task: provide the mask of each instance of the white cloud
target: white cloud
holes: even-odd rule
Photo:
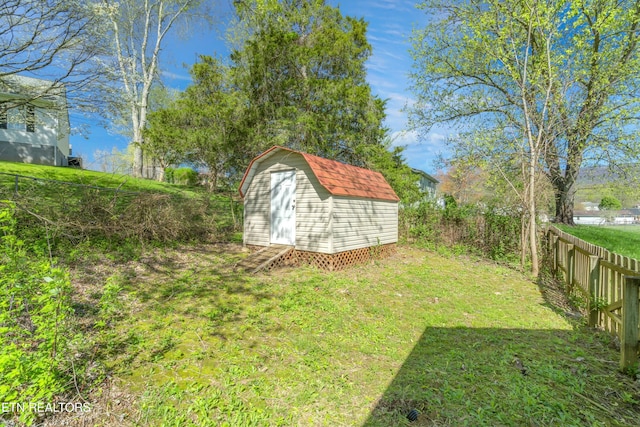
[[[377,1],[367,2],[367,6],[371,7],[395,11],[400,12],[408,12],[412,11],[413,7],[413,2],[409,1],[385,0],[379,0]]]
[[[191,76],[187,75],[179,74],[168,71],[161,71],[161,75],[166,78],[172,79],[174,80],[187,81],[191,82],[192,81]]]
[[[432,153],[435,153],[444,148],[447,137],[446,133],[432,132],[426,135],[421,135],[417,130],[401,130],[392,133],[391,136],[393,146],[409,146],[418,145],[422,147],[426,150]]]
[[[417,144],[420,142],[418,133],[415,131],[400,130],[402,131],[396,131],[391,134],[392,146],[408,146]]]

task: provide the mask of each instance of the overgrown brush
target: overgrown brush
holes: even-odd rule
[[[151,242],[181,242],[206,239],[211,237],[220,238],[222,234],[237,229],[235,212],[229,213],[230,209],[235,209],[234,202],[225,197],[208,193],[194,196],[184,196],[175,194],[142,192],[129,192],[120,190],[46,181],[31,180],[22,185],[18,193],[3,194],[15,202],[17,208],[18,230],[21,237],[40,246],[44,250],[62,241],[74,244],[84,241],[89,241],[99,244],[105,241],[112,246],[133,241],[140,243]],[[50,237],[47,243],[43,239],[44,234]]]
[[[494,260],[515,261],[520,250],[520,216],[518,212],[511,212],[490,206],[482,207],[468,205],[458,206],[452,199],[448,199],[444,209],[433,202],[426,201],[416,205],[401,207],[399,216],[400,234],[405,240],[425,243],[435,248],[442,247],[457,247],[462,246],[485,255]]]

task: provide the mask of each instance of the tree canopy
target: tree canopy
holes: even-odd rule
[[[620,167],[639,157],[640,147],[636,136],[640,106],[640,58],[638,44],[640,17],[640,3],[636,1],[562,1],[540,2],[488,0],[452,1],[430,0],[419,5],[430,17],[430,23],[413,34],[414,69],[412,79],[417,101],[412,111],[412,120],[416,127],[426,130],[437,124],[454,125],[457,132],[451,140],[455,154],[482,156],[514,163],[533,160],[531,164],[543,171],[553,186],[555,195],[556,222],[573,223],[573,204],[576,180],[582,165],[603,163]],[[528,133],[534,137],[535,146],[525,143]]]
[[[371,47],[366,38],[367,23],[362,19],[343,16],[338,8],[327,5],[323,0],[290,0],[279,2],[256,1],[235,2],[240,26],[244,28],[244,40],[231,54],[232,68],[236,85],[246,95],[250,119],[252,147],[258,152],[271,145],[281,145],[352,163],[363,164],[361,149],[365,144],[380,144],[385,132],[382,126],[384,116],[384,102],[372,94],[366,79],[365,61],[371,56]]]
[[[211,174],[212,182],[219,178],[238,179],[252,158],[272,145],[279,145],[358,165],[374,164],[367,160],[373,155],[378,162],[377,166],[393,164],[381,152],[386,131],[382,125],[384,117],[384,101],[373,95],[366,79],[365,62],[372,52],[366,38],[366,24],[363,20],[342,16],[339,10],[316,0],[278,2],[235,2],[239,20],[235,28],[243,36],[227,60],[202,54],[191,70],[193,82],[167,111],[152,113],[148,132],[152,145],[171,140],[186,145],[185,160],[205,166]],[[179,127],[179,138],[174,134]]]

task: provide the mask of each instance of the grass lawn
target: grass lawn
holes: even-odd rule
[[[640,259],[640,226],[573,226],[575,227],[568,226],[556,225],[562,230],[590,243],[603,247],[610,251],[618,254],[636,259]]]
[[[568,320],[563,311],[568,310],[553,288],[541,288],[514,270],[476,259],[440,255],[413,247],[403,247],[391,258],[340,272],[325,272],[310,268],[289,269],[251,276],[235,272],[229,266],[246,255],[238,245],[205,245],[174,250],[162,249],[121,267],[103,260],[76,266],[73,273],[77,310],[88,324],[102,292],[99,286],[108,276],[112,287],[121,289],[111,301],[113,315],[100,332],[100,344],[95,357],[108,365],[111,373],[102,390],[84,396],[92,403],[92,412],[47,420],[49,425],[70,425],[135,426],[477,426],[608,426],[637,424],[640,415],[640,387],[628,376],[617,372],[618,352],[610,346],[610,338]],[[411,408],[421,411],[416,422],[409,422],[406,417]]]
[[[156,191],[168,193],[189,193],[192,191],[188,187],[184,186],[157,182],[152,180],[132,178],[132,176],[107,173],[64,167],[57,167],[0,161],[0,172],[7,174],[14,174],[47,179],[102,187],[117,188],[130,191]],[[15,181],[13,177],[0,174],[0,188],[8,187],[13,190]],[[19,178],[19,185],[31,186],[30,180]]]

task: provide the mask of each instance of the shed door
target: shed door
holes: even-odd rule
[[[295,239],[296,217],[295,213],[296,197],[296,170],[291,171],[275,172],[271,173],[271,243],[278,244],[295,245]]]

